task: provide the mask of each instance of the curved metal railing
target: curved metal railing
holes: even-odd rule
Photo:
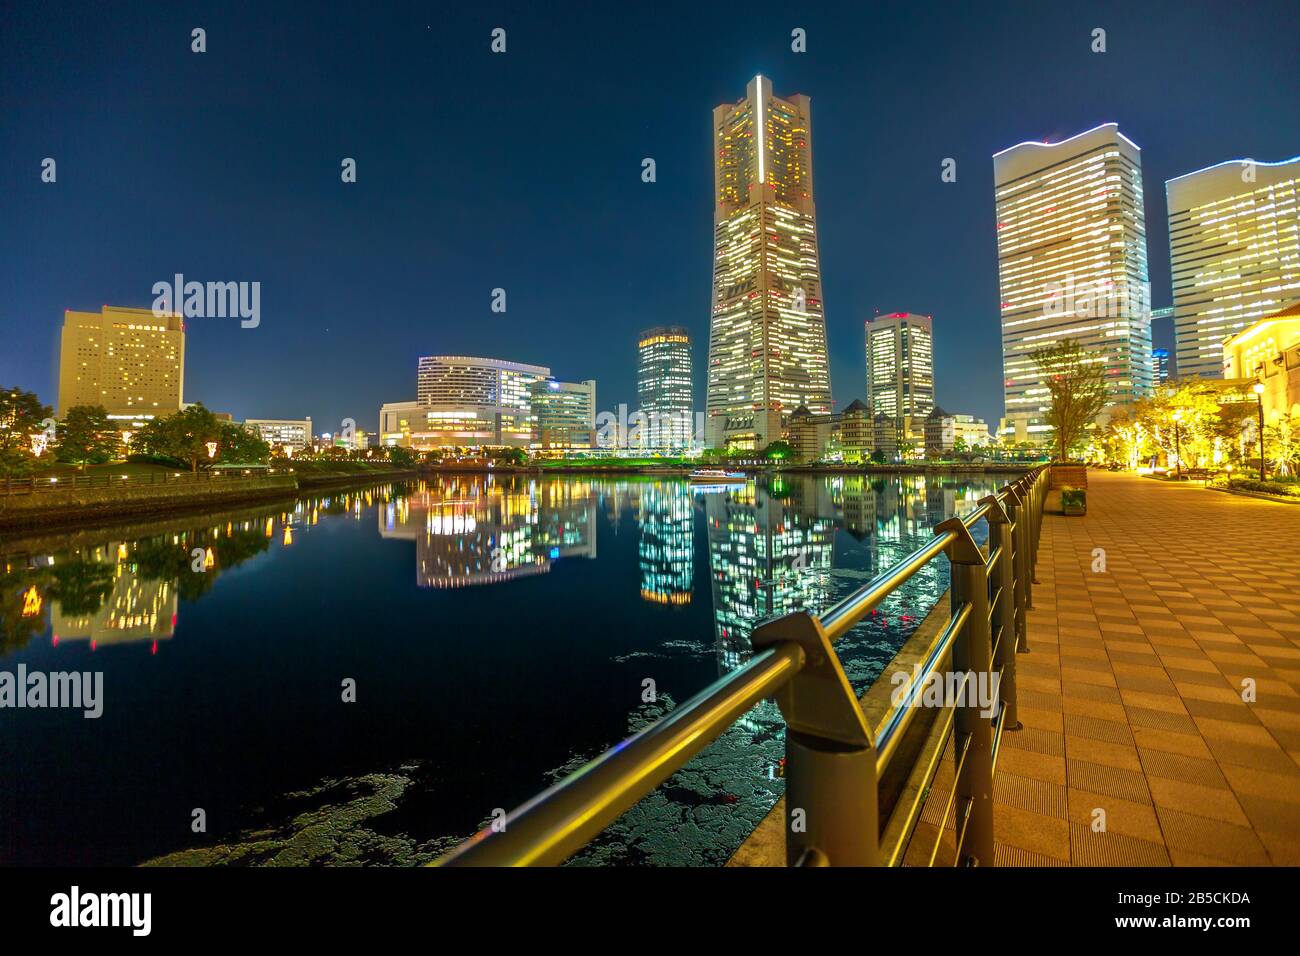
[[[563,862],[669,777],[761,700],[776,697],[786,722],[786,855],[790,865],[899,865],[910,842],[943,753],[950,742],[954,756],[954,785],[947,799],[928,861],[935,861],[949,817],[955,810],[953,863],[993,865],[992,784],[1002,732],[1016,727],[1015,652],[1026,650],[1025,614],[1032,602],[1032,579],[1048,471],[1039,467],[987,498],[971,513],[942,522],[924,545],[819,616],[802,610],[765,622],[752,632],[753,658],[653,724],[614,747],[460,845],[433,864],[456,866],[556,865]],[[947,554],[952,570],[950,618],[926,648],[919,671],[872,731],[831,645],[940,554]],[[894,766],[920,711],[920,692],[935,674],[960,680],[909,766]],[[880,781],[888,771],[909,781],[882,828],[879,818]],[[986,713],[970,702],[970,680],[997,687],[996,713]],[[970,533],[980,520],[988,523],[987,556]]]

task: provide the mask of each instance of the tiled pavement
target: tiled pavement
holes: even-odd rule
[[[995,782],[995,831],[998,865],[1300,865],[1300,507],[1112,473],[1090,472],[1086,517],[1045,516],[1028,629],[1030,652],[1017,657],[1020,719],[1025,729],[1004,735]],[[932,846],[941,778],[928,802],[913,845]],[[1097,810],[1105,812],[1104,833],[1091,826]],[[1104,551],[1105,571],[1093,571],[1098,549]],[[1242,700],[1247,681],[1254,681],[1255,700]]]

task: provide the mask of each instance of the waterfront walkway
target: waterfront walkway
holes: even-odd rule
[[[1030,653],[1018,656],[1019,715],[1025,729],[1004,735],[994,786],[997,865],[1300,865],[1300,506],[1229,495],[1191,482],[1180,485],[1091,471],[1086,517],[1045,516],[1028,630]],[[934,825],[951,783],[951,759],[930,793],[907,863],[924,865],[918,850],[934,845]],[[1243,701],[1243,683],[1253,680],[1255,701]],[[1104,811],[1105,831],[1093,828]]]

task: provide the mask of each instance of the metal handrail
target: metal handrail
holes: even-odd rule
[[[954,786],[939,831],[955,803],[962,808],[953,861],[992,865],[992,773],[1004,729],[1015,729],[1014,652],[1027,649],[1024,628],[1048,471],[1039,467],[985,500],[971,513],[941,523],[930,541],[819,616],[801,610],[766,622],[753,631],[754,657],[682,705],[471,837],[432,865],[554,865],[563,862],[674,773],[759,701],[775,695],[786,720],[787,809],[802,811],[801,828],[787,827],[787,861],[794,865],[896,864],[923,806],[919,797],[902,809],[900,841],[882,859],[877,811],[879,781],[894,759],[915,716],[917,692],[945,661],[964,662],[963,690],[975,672],[1001,676],[996,718],[981,718],[975,709],[957,704],[942,727],[940,748],[951,734],[961,734]],[[831,644],[933,559],[946,552],[952,566],[951,618],[927,651],[918,681],[872,734]],[[986,519],[990,531],[987,557],[971,537],[970,527]],[[938,762],[932,753],[922,774],[927,789]],[[969,836],[974,851],[964,855]],[[991,597],[989,580],[998,581]]]

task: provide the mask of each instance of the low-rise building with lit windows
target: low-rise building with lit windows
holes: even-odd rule
[[[273,420],[249,419],[244,422],[244,427],[269,445],[273,451],[291,449],[291,453],[299,452],[311,446],[313,439],[312,420],[307,418],[302,420]]]
[[[380,445],[406,447],[416,451],[428,451],[459,448],[512,447],[527,448],[532,438],[532,428],[527,416],[521,416],[515,409],[503,409],[497,406],[467,406],[459,408],[435,408],[416,402],[387,403],[380,408]]]
[[[860,463],[869,460],[875,448],[874,440],[875,434],[873,417],[870,408],[863,401],[855,399],[837,415],[837,442],[843,462]]]
[[[1300,415],[1300,302],[1254,323],[1226,340],[1224,344],[1223,375],[1225,379],[1255,379],[1264,385],[1259,399],[1263,405],[1266,423],[1271,424],[1282,418]]]

